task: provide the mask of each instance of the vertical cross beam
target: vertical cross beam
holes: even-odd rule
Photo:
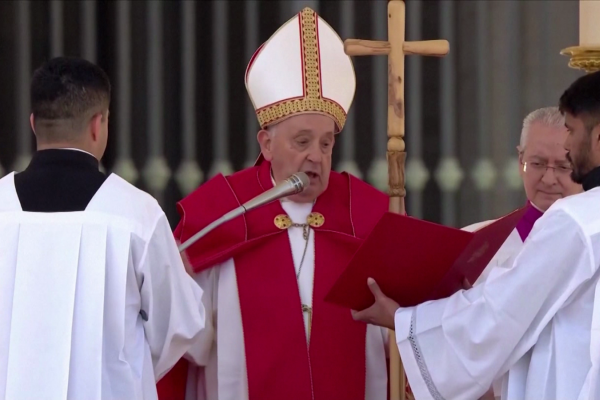
[[[418,55],[442,57],[448,54],[450,44],[445,40],[417,41],[405,42],[405,4],[403,0],[388,0],[388,41],[376,41],[352,39],[345,40],[344,45],[346,54],[350,56],[363,56],[388,55],[388,139],[387,150],[389,195],[390,199],[389,212],[405,214],[405,161],[406,157],[404,137],[405,133],[404,90],[404,55]],[[406,400],[406,382],[396,343],[394,331],[389,331],[390,361],[389,379],[390,383],[390,400]]]

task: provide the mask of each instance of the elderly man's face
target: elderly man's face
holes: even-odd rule
[[[582,188],[571,179],[571,165],[567,158],[564,146],[568,133],[565,127],[550,127],[538,122],[531,125],[524,148],[519,148],[519,159],[521,166],[521,175],[528,200],[544,212],[558,199],[581,192]]]
[[[325,191],[328,185],[332,161],[332,152],[335,141],[335,124],[332,118],[319,114],[303,114],[288,118],[277,124],[271,132],[261,130],[258,135],[261,151],[266,160],[271,162],[275,181],[279,182],[298,172],[306,172],[310,179],[310,186],[299,194],[290,197],[290,200],[298,202],[312,202]]]

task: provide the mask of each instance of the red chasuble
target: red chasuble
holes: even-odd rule
[[[310,343],[307,347],[301,303],[287,230],[280,230],[273,222],[277,216],[286,213],[278,201],[253,210],[221,226],[187,249],[187,254],[195,271],[200,272],[233,257],[236,270],[245,346],[250,400],[329,400],[333,399],[364,400],[366,367],[365,362],[366,325],[353,320],[349,310],[324,302],[324,298],[362,241],[388,209],[388,196],[349,174],[332,172],[328,188],[316,201],[312,211],[324,215],[324,225],[315,229],[315,269]],[[270,175],[270,163],[263,162],[258,166],[249,168],[228,177],[216,176],[180,202],[178,208],[182,219],[174,234],[182,242],[227,212],[273,187]],[[160,400],[182,400],[185,369],[179,365],[158,384]]]

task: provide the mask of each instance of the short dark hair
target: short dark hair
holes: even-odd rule
[[[109,107],[110,101],[111,86],[108,76],[100,67],[84,59],[68,57],[58,57],[49,60],[34,72],[31,83],[30,98],[38,139],[50,141],[75,139],[75,135],[79,134],[93,115]]]
[[[559,106],[561,113],[568,113],[583,120],[587,129],[590,130],[600,122],[600,71],[585,75],[577,79],[560,97]]]

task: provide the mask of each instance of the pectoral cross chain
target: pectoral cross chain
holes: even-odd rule
[[[310,228],[308,224],[297,224],[295,223],[291,226],[299,227],[303,227],[303,237],[306,243],[304,249],[302,257],[299,268],[297,274],[297,281],[299,278],[300,274],[303,264],[308,246],[309,241],[308,241],[310,234]],[[308,339],[310,339],[311,326],[312,318],[312,308],[305,304],[302,304],[302,313],[308,313],[307,332]]]
[[[274,223],[278,228],[283,230],[292,227],[299,227],[303,229],[303,238],[305,241],[305,245],[302,257],[296,276],[298,281],[302,268],[309,242],[311,227],[316,228],[320,227],[324,224],[325,220],[324,216],[317,212],[311,212],[307,218],[307,222],[301,224],[292,222],[288,215],[283,214],[277,215],[274,220]],[[308,313],[308,321],[307,325],[308,339],[310,339],[312,316],[312,308],[306,304],[302,304],[302,313]]]
[[[308,313],[308,325],[307,323],[308,338],[310,339],[311,330],[312,314],[312,308],[307,305],[303,304],[302,305],[302,312],[304,313]]]

